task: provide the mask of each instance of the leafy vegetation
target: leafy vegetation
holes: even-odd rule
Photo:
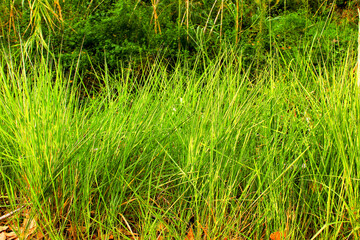
[[[311,1],[180,1],[53,1],[22,2],[17,0],[0,3],[2,44],[0,62],[0,239],[14,234],[21,238],[52,239],[313,239],[356,239],[359,235],[359,136],[360,110],[359,91],[354,74],[355,62],[356,16],[354,3]]]
[[[335,45],[343,53],[355,39],[356,23],[356,2],[307,0],[282,1],[278,0],[270,1],[261,0],[253,1],[228,0],[208,1],[173,1],[169,0],[153,1],[136,1],[132,0],[112,1],[56,1],[52,3],[48,1],[25,2],[19,0],[11,1],[7,0],[0,4],[2,37],[12,46],[19,47],[20,38],[47,46],[51,52],[62,59],[63,66],[69,68],[81,53],[80,69],[83,74],[91,74],[95,66],[103,66],[105,60],[109,70],[114,73],[122,61],[130,62],[135,69],[140,69],[146,61],[153,61],[160,55],[174,66],[177,60],[186,55],[188,63],[193,65],[199,50],[211,59],[216,58],[219,49],[229,44],[236,45],[243,54],[244,65],[250,66],[255,59],[258,69],[265,63],[268,54],[272,54],[272,45],[277,43],[280,47],[289,49],[290,55],[296,54],[296,48],[318,40],[326,52]]]

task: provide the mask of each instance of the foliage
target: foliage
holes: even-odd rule
[[[356,4],[339,1],[335,4],[329,1],[305,0],[285,1],[281,0],[267,1],[262,0],[254,1],[227,0],[209,1],[174,1],[170,0],[148,1],[123,0],[119,1],[53,1],[22,2],[6,0],[0,5],[2,33],[5,37],[7,31],[10,35],[12,45],[17,46],[19,34],[26,40],[36,41],[46,46],[48,37],[52,45],[48,48],[63,60],[64,67],[68,69],[75,64],[74,59],[80,58],[79,67],[85,75],[93,74],[94,66],[103,66],[106,61],[107,69],[114,72],[123,61],[141,68],[143,61],[154,61],[160,53],[172,66],[183,55],[188,57],[189,63],[195,61],[196,52],[202,51],[208,58],[215,58],[224,42],[238,47],[245,57],[244,61],[248,67],[255,61],[260,68],[266,61],[266,55],[271,54],[271,44],[277,44],[287,50],[292,57],[305,42],[314,41],[321,41],[324,47],[336,47],[342,53],[348,44],[354,40],[356,18],[348,16],[356,14]]]
[[[353,72],[357,22],[357,1],[293,0],[214,0],[121,0],[53,0],[5,0],[0,2],[0,220],[0,238],[4,237],[2,225],[6,224],[24,233],[25,223],[31,223],[31,234],[50,239],[136,239],[229,238],[270,239],[286,237],[293,239],[356,239],[359,235],[358,220],[359,208],[359,118],[360,106]],[[13,220],[1,217],[13,209]]]
[[[141,86],[133,86],[133,76],[122,66],[120,75],[114,76],[105,71],[96,75],[103,84],[97,95],[80,97],[79,87],[84,83],[75,71],[65,78],[58,59],[52,59],[45,50],[39,58],[30,58],[27,52],[22,52],[23,59],[18,59],[3,49],[0,67],[0,213],[21,208],[14,216],[1,224],[11,225],[12,229],[23,226],[21,213],[26,210],[24,214],[37,227],[31,232],[47,239],[110,239],[133,239],[137,237],[148,239],[184,239],[191,232],[196,238],[267,239],[285,235],[292,239],[345,239],[358,237],[359,187],[359,114],[360,110],[359,93],[352,69],[355,64],[351,45],[346,56],[331,63],[324,61],[315,65],[309,56],[300,52],[288,62],[283,56],[282,48],[267,58],[266,67],[259,70],[258,77],[254,80],[237,51],[228,46],[215,60],[207,58],[199,52],[197,65],[187,65],[186,59],[178,63],[174,71],[168,72],[161,62],[153,65]],[[323,52],[320,42],[314,42],[315,54],[331,55],[335,52]]]

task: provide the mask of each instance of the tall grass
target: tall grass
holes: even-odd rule
[[[60,65],[52,64],[45,57],[31,61],[25,55],[19,61],[4,51],[0,71],[0,134],[1,212],[8,212],[26,206],[4,222],[16,229],[22,226],[26,214],[36,221],[36,233],[51,239],[81,239],[95,237],[106,239],[111,235],[123,239],[185,239],[191,228],[196,239],[268,239],[271,233],[279,232],[291,239],[342,239],[359,237],[359,189],[359,94],[352,71],[354,57],[350,53],[335,64],[312,64],[305,54],[299,53],[295,61],[285,62],[280,53],[269,59],[267,67],[253,79],[250,69],[243,69],[241,56],[228,48],[214,61],[208,63],[202,72],[179,65],[171,74],[160,64],[154,67],[142,86],[134,86],[132,77],[125,70],[115,78],[105,71],[97,74],[105,83],[99,94],[80,99],[81,79],[64,78]]]

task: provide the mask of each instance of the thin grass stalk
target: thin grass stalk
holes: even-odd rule
[[[207,20],[203,29],[203,33],[205,34],[207,29],[207,27],[210,21],[212,13],[216,5],[217,1],[218,0],[215,0],[209,13],[208,16]],[[210,32],[211,34],[212,29]]]
[[[218,11],[217,10],[217,14],[214,20],[213,25],[211,29],[209,34],[213,34],[212,33],[216,26],[217,20],[218,22],[219,15],[221,15],[221,5],[220,3],[220,7]]]
[[[160,33],[161,35],[161,29],[160,24],[158,18],[157,9],[158,3],[159,5],[159,0],[151,0],[152,5],[153,9],[153,13],[151,21],[154,17],[154,27],[155,33]]]
[[[15,28],[16,17],[15,0],[11,2],[10,5],[9,19],[8,24],[8,29],[9,33],[11,32],[11,28],[13,28],[15,35],[16,33],[16,26]]]
[[[190,0],[185,0],[186,8],[185,13],[186,11],[186,20],[187,36],[187,41],[189,41],[189,22],[190,6]]]
[[[181,0],[178,0],[178,11],[177,26],[178,32],[177,30],[178,37],[177,35],[178,41],[178,47],[179,53],[180,55],[181,43],[180,39],[181,29],[182,24],[181,15],[181,7],[182,5]]]
[[[357,63],[357,85],[360,89],[360,11],[358,7],[357,11],[358,9],[358,16],[359,20],[358,25],[358,52],[357,56],[358,54]]]
[[[222,36],[222,29],[223,23],[224,7],[224,0],[222,0],[221,3],[220,8],[221,12],[220,23],[220,42],[221,44]]]
[[[239,27],[239,0],[236,0],[236,12],[235,27],[235,35],[236,33],[235,40],[236,44],[238,43]]]
[[[260,64],[262,56],[264,51],[263,47],[264,45],[263,40],[264,42],[264,30],[266,17],[267,11],[267,7],[266,0],[257,0],[258,6],[260,10],[260,19],[258,25],[259,29],[256,38],[256,63],[256,69],[260,69]]]

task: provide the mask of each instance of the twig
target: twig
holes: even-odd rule
[[[24,205],[15,210],[0,217],[0,221],[1,221],[12,216],[14,214],[18,212],[26,206]]]

